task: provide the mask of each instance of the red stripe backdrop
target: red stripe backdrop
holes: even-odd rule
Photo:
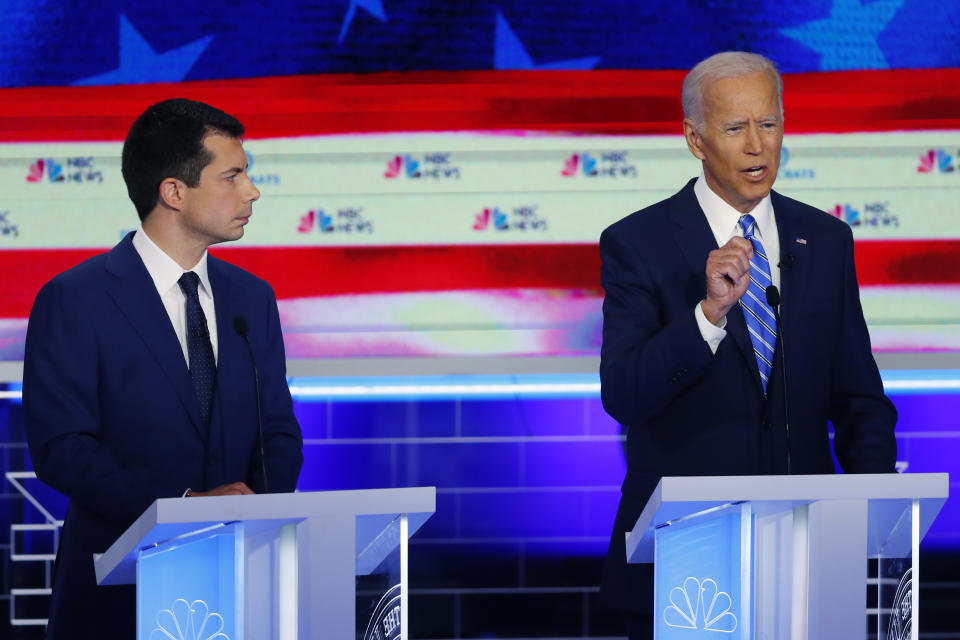
[[[242,248],[216,249],[211,252],[269,281],[274,287],[278,298],[382,292],[427,291],[522,287],[537,288],[569,288],[599,291],[600,259],[595,245],[516,245],[504,246],[325,248]],[[960,284],[960,241],[862,241],[855,246],[859,284],[863,285]],[[38,289],[54,275],[102,251],[98,250],[0,250],[0,273],[6,274],[8,284],[0,301],[0,317],[26,317]],[[278,261],[276,253],[282,251],[283,259]]]
[[[148,104],[178,95],[209,102],[241,118],[253,138],[362,132],[435,131],[500,131],[523,130],[603,134],[679,134],[682,117],[679,98],[684,71],[480,71],[476,72],[423,72],[300,76],[105,87],[55,87],[0,90],[0,142],[53,141],[121,141],[133,120]],[[790,133],[960,129],[960,69],[935,69],[788,74],[784,76],[787,128]]]
[[[246,125],[250,139],[362,132],[487,131],[542,131],[593,134],[679,134],[682,113],[678,99],[684,71],[484,71],[480,72],[428,72],[303,76],[106,87],[49,87],[0,90],[0,142],[122,141],[131,122],[149,104],[175,95],[206,101],[237,115]],[[222,250],[229,260],[274,283],[279,298],[391,291],[421,291],[502,287],[557,287],[599,290],[599,259],[595,245],[365,248],[284,248],[281,262],[271,248],[233,248]],[[785,74],[786,129],[792,133],[960,129],[960,69]],[[960,284],[960,241],[863,241],[855,245],[860,284]],[[0,317],[25,317],[40,286],[52,276],[100,250],[4,250],[0,252],[0,271],[7,278],[0,301]]]

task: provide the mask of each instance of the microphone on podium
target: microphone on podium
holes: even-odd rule
[[[767,303],[772,308],[778,328],[776,346],[780,353],[780,364],[782,380],[786,449],[786,473],[791,475],[790,432],[790,428],[788,404],[788,392],[787,375],[785,359],[785,350],[784,329],[779,310],[781,299],[779,289],[773,283],[765,289]],[[792,266],[792,256],[789,264]]]
[[[242,338],[247,347],[253,368],[254,374],[257,417],[259,451],[263,483],[263,493],[269,493],[269,488],[266,468],[264,442],[262,424],[262,414],[260,384],[259,373],[254,353],[251,345],[248,339],[249,327],[244,316],[240,315],[233,318],[234,328],[238,336]]]

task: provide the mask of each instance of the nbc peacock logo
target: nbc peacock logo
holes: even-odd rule
[[[387,161],[383,175],[385,179],[440,180],[459,180],[462,176],[461,167],[455,164],[450,152],[437,152],[414,156],[410,154],[396,155]]]
[[[562,177],[571,178],[581,175],[590,178],[635,178],[639,176],[637,166],[629,160],[628,151],[608,151],[595,155],[585,152],[572,154],[565,159],[560,173]]]
[[[39,158],[29,165],[25,180],[29,183],[39,183],[44,182],[44,175],[49,183],[68,183],[83,184],[94,183],[99,184],[104,182],[103,172],[97,169],[95,158],[91,156],[65,158],[62,162],[52,158]]]
[[[713,631],[723,633],[732,633],[737,629],[738,623],[737,617],[731,612],[732,600],[729,594],[719,590],[717,582],[709,577],[701,581],[694,577],[687,577],[681,586],[677,586],[672,589],[669,596],[670,604],[663,610],[663,618],[666,626],[681,629]]]
[[[156,627],[151,631],[150,640],[230,640],[229,636],[224,633],[224,618],[218,613],[210,612],[208,605],[202,600],[194,600],[191,604],[184,599],[176,599],[170,608],[161,610],[156,617]]]
[[[955,171],[954,159],[952,155],[942,148],[929,150],[919,158],[919,164],[916,169],[917,173],[950,173]]]
[[[539,205],[532,204],[512,208],[486,207],[478,213],[474,214],[472,226],[473,231],[481,232],[489,230],[493,232],[531,232],[535,231],[544,232],[548,231],[548,224],[546,219],[538,213]]]

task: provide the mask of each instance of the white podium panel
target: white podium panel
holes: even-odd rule
[[[774,638],[805,640],[866,638],[868,627],[879,640],[917,640],[919,613],[919,542],[937,516],[948,495],[948,474],[868,474],[858,475],[790,476],[666,477],[661,480],[626,541],[628,562],[655,562],[655,639],[660,640],[728,637],[743,640]]]
[[[407,635],[407,541],[435,511],[435,487],[169,499],[156,500],[106,552],[94,559],[98,584],[137,584],[138,639],[161,640],[201,637],[216,640],[323,638],[387,638]]]

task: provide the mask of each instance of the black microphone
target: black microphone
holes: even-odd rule
[[[787,475],[791,474],[790,437],[788,402],[788,391],[784,343],[784,329],[779,310],[781,299],[780,293],[776,286],[772,284],[765,289],[767,303],[772,308],[778,328],[777,341],[776,345],[780,352],[780,364],[781,368],[784,400],[783,398],[785,428],[786,450],[786,463]],[[792,257],[788,253],[787,257],[791,266],[793,262]],[[782,268],[785,263],[785,259],[781,264]]]
[[[249,327],[244,316],[235,316],[233,322],[235,331],[243,340],[247,347],[253,368],[254,373],[257,414],[258,438],[260,458],[264,489],[264,493],[269,493],[269,488],[265,463],[265,454],[262,424],[262,414],[260,384],[259,374],[254,352],[247,336],[249,332]]]
[[[782,256],[778,267],[782,269],[787,270],[791,269],[794,265],[795,258],[794,258],[793,254],[788,253]],[[779,302],[779,293],[777,293],[777,299]]]

